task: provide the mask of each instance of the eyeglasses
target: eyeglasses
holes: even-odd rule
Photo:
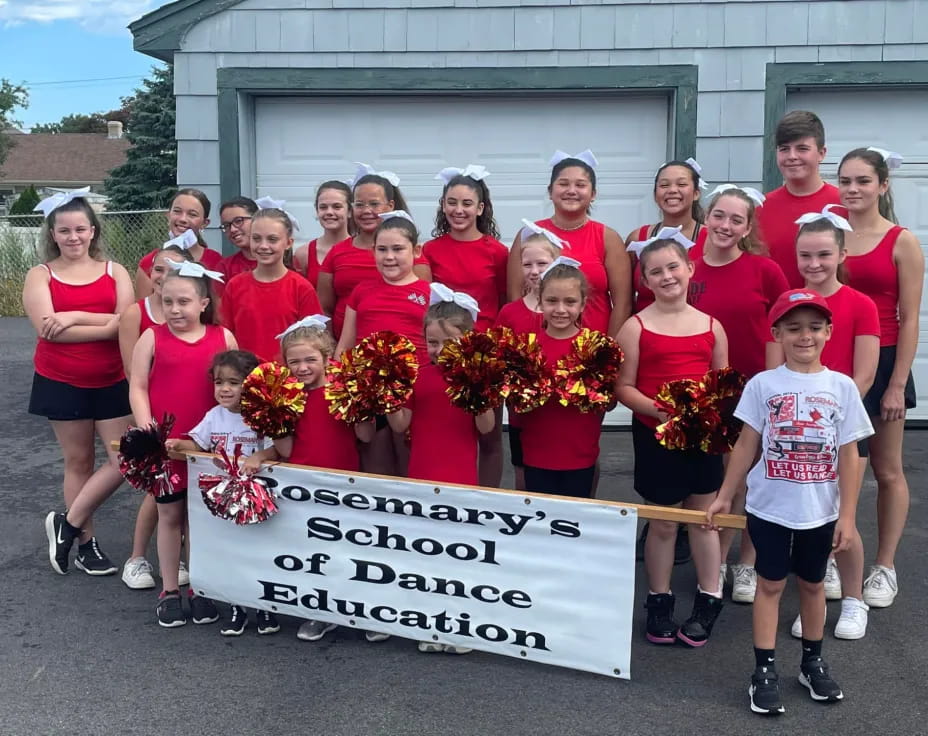
[[[355,209],[360,210],[368,209],[373,210],[379,209],[381,207],[385,204],[384,202],[375,200],[366,202],[358,201],[353,202],[352,205]]]
[[[240,230],[245,222],[254,219],[249,216],[239,216],[229,222],[220,224],[220,230],[225,233],[229,232],[233,228]]]

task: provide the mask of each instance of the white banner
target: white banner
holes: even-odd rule
[[[195,484],[200,473],[217,473],[209,457],[189,456],[190,574],[194,590],[217,600],[424,641],[433,641],[629,679],[637,512],[632,508],[524,494],[441,486],[421,482],[318,471],[287,465],[268,468],[260,474],[279,494],[279,513],[264,523],[242,527],[210,515]]]

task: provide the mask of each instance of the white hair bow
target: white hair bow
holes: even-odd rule
[[[380,213],[379,216],[383,221],[394,218],[400,218],[408,221],[415,225],[415,222],[411,215],[404,210],[394,210],[384,213]]]
[[[461,176],[468,177],[476,181],[481,181],[491,174],[483,165],[469,164],[463,169],[452,167],[447,167],[438,172],[434,178],[443,181],[446,185],[456,176]]]
[[[557,149],[549,162],[549,166],[555,166],[567,158],[579,160],[587,164],[590,168],[594,169],[598,166],[598,162],[592,151],[588,149],[576,154],[569,154],[559,149]]]
[[[187,261],[178,262],[174,261],[168,261],[168,266],[179,274],[180,276],[187,277],[201,278],[206,277],[221,283],[223,282],[223,274],[217,271],[212,271],[205,268],[199,263]]]
[[[479,306],[476,300],[471,296],[462,292],[456,292],[443,284],[435,282],[430,283],[430,306],[437,303],[446,302],[453,303],[464,309],[471,314],[473,320],[476,321],[479,313]]]
[[[889,170],[894,170],[900,168],[905,158],[901,154],[880,148],[871,146],[866,149],[869,151],[877,152],[884,160]]]
[[[291,222],[293,230],[299,231],[300,227],[297,218],[285,209],[286,201],[274,199],[268,196],[264,196],[255,200],[255,204],[261,209],[277,209],[283,212]]]
[[[162,244],[162,248],[166,248],[174,246],[186,251],[193,247],[199,242],[197,235],[193,230],[188,229],[180,235],[170,239]]]
[[[356,185],[359,179],[367,175],[375,175],[387,180],[395,187],[399,185],[400,179],[396,173],[386,170],[378,171],[368,164],[360,162],[354,162],[357,167],[355,176],[352,182],[352,186]]]
[[[329,317],[321,314],[317,314],[305,317],[289,326],[281,333],[277,335],[275,339],[280,340],[289,334],[301,328],[312,328],[324,330],[330,319]]]
[[[70,202],[75,199],[83,197],[90,193],[90,187],[88,186],[79,189],[56,193],[42,200],[34,207],[33,211],[41,211],[46,218],[56,209]]]
[[[835,213],[830,211],[830,208],[837,205],[831,204],[827,204],[821,212],[812,212],[801,215],[795,222],[795,224],[803,225],[823,219],[827,220],[840,229],[849,232],[853,231],[849,221],[843,217]]]
[[[557,235],[533,222],[523,218],[522,222],[524,226],[520,232],[520,241],[524,242],[529,234],[536,234],[544,237],[559,251],[570,247],[569,242],[558,237]]]
[[[690,157],[685,160],[685,163],[689,164],[693,169],[699,176],[699,185],[698,185],[701,190],[704,190],[708,188],[708,184],[705,180],[702,175],[702,168],[698,162],[692,157]]]
[[[721,194],[731,190],[740,190],[750,198],[754,202],[756,206],[762,206],[765,200],[764,195],[758,190],[750,186],[743,187],[729,183],[718,185],[709,195],[710,200]]]
[[[683,228],[679,227],[663,227],[652,237],[642,241],[634,241],[627,244],[626,250],[639,255],[644,248],[653,243],[659,240],[672,240],[683,246],[687,251],[696,244],[680,232]]]
[[[559,265],[563,265],[579,269],[581,265],[581,262],[572,258],[564,256],[558,256],[541,274],[542,281],[553,268]]]

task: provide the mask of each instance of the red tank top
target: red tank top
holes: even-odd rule
[[[150,302],[151,296],[149,296],[142,299],[137,302],[140,312],[140,320],[139,335],[143,334],[146,329],[157,326],[162,323],[156,322],[152,314]]]
[[[34,356],[34,364],[36,373],[50,379],[66,383],[80,388],[100,388],[110,386],[125,378],[116,334],[112,339],[77,343],[58,343],[38,338]],[[104,274],[90,283],[76,285],[61,281],[47,265],[43,265],[50,275],[49,288],[54,312],[80,311],[107,314],[115,314],[117,303],[116,282],[112,275],[112,262],[106,262]]]
[[[880,347],[897,345],[899,329],[898,304],[899,298],[898,272],[893,259],[894,245],[904,228],[897,225],[891,228],[871,251],[857,256],[847,255],[846,262],[849,278],[848,285],[870,297],[877,306],[879,317],[881,334]]]
[[[304,275],[315,289],[318,285],[318,278],[320,270],[320,264],[317,255],[317,239],[308,242],[306,256],[306,267]]]
[[[635,295],[633,312],[639,312],[654,301],[653,291],[641,282],[641,273],[640,264],[635,254],[630,254],[633,264],[633,287]],[[689,260],[693,262],[702,257],[704,248],[708,233],[708,229],[703,225],[697,223],[694,245],[688,252]],[[639,230],[635,240],[643,241],[649,238],[659,230],[659,226],[653,225],[644,225]]]
[[[709,316],[709,328],[706,332],[683,336],[671,336],[652,332],[645,327],[639,317],[635,316],[641,326],[641,333],[639,341],[639,362],[636,383],[637,389],[647,397],[655,397],[660,387],[666,382],[684,379],[701,379],[711,367],[715,338],[713,330],[713,318]],[[659,423],[657,419],[635,413],[636,418],[647,426],[656,427]]]

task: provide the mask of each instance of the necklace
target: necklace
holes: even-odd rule
[[[589,217],[585,217],[580,223],[574,226],[570,227],[565,227],[559,224],[552,218],[553,224],[560,229],[567,232],[577,230],[584,226],[589,221]]]

